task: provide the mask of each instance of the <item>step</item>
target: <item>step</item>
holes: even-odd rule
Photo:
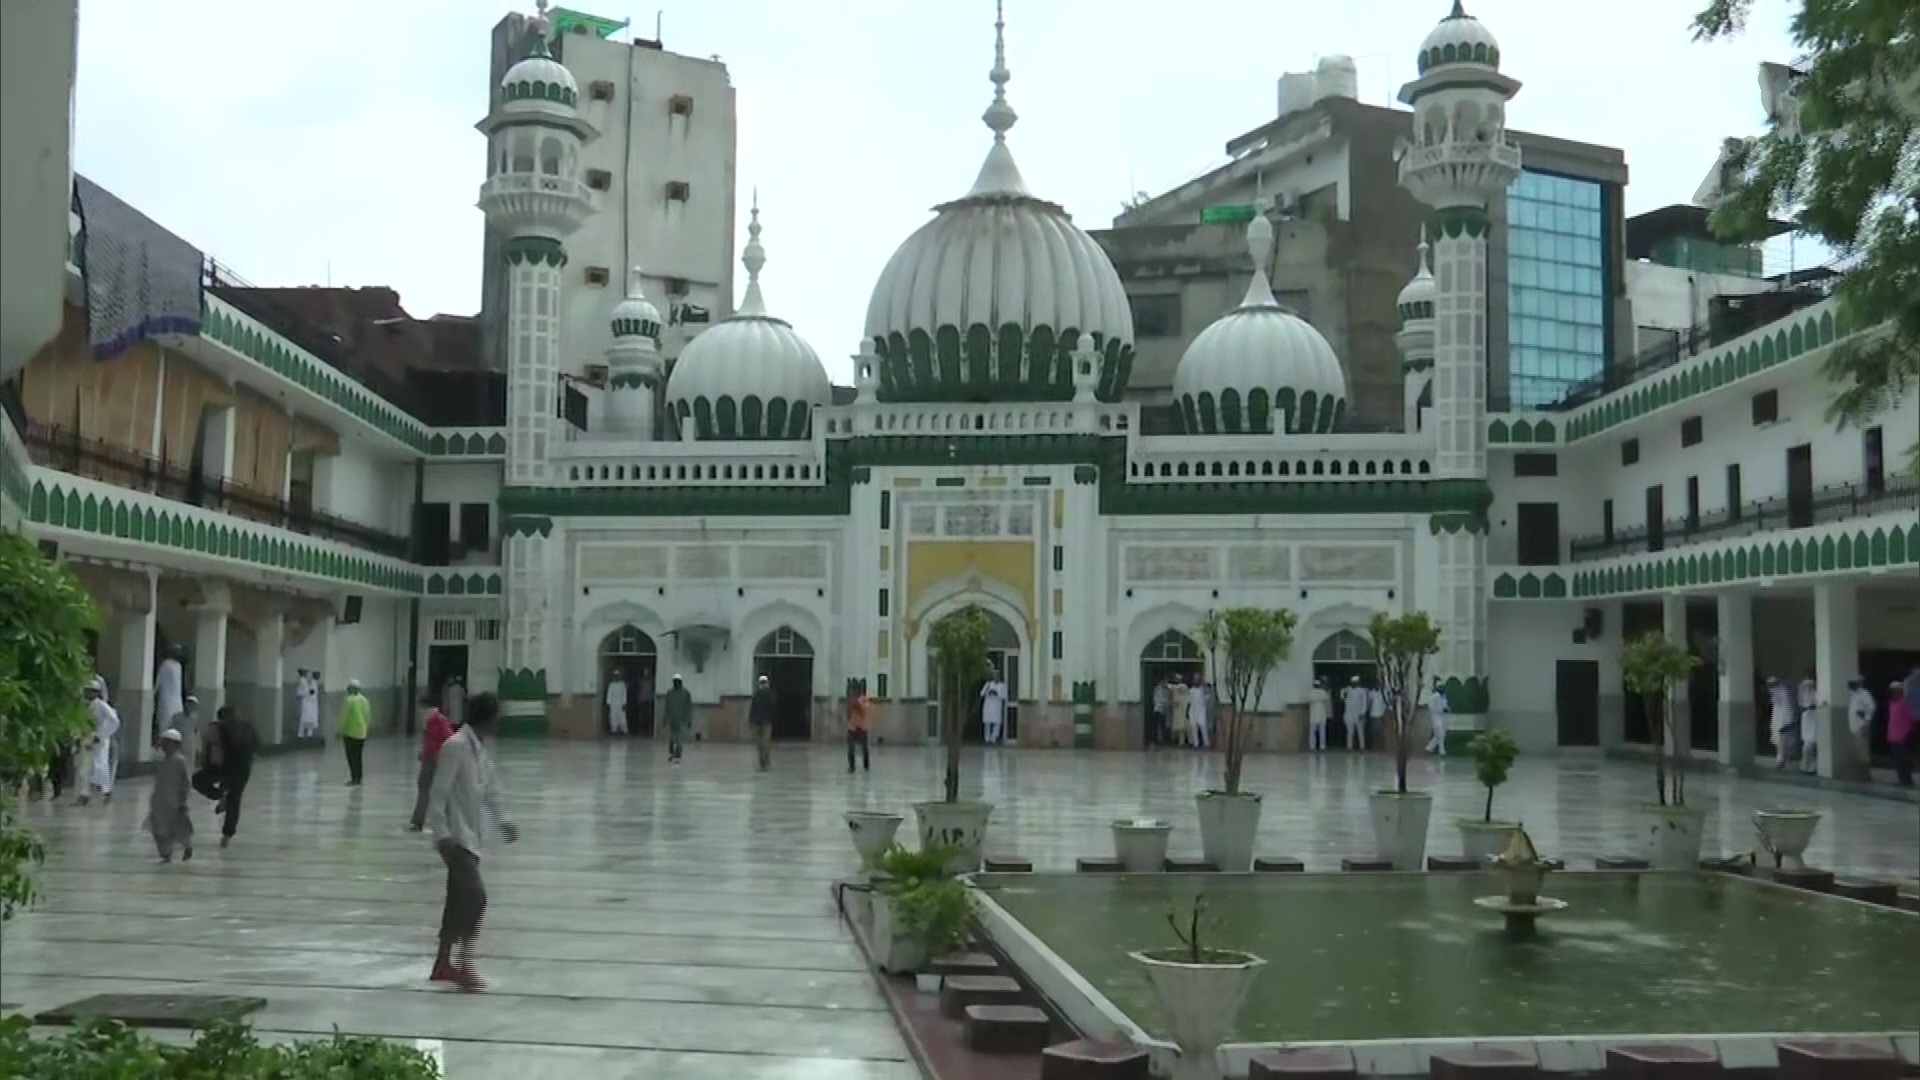
[[[1809,867],[1805,868],[1783,868],[1770,871],[1772,879],[1777,883],[1816,892],[1831,892],[1835,883],[1835,876],[1832,871]]]
[[[1699,867],[1702,871],[1723,873],[1744,876],[1750,876],[1754,870],[1754,859],[1749,855],[1735,855],[1731,856],[1712,856],[1704,857],[1700,860]]]
[[[1484,869],[1483,864],[1478,860],[1464,856],[1431,855],[1427,859],[1427,870],[1431,872],[1476,872]]]
[[[1033,865],[1030,859],[1015,855],[989,855],[984,858],[984,870],[989,873],[1033,873]]]
[[[1203,857],[1176,857],[1168,856],[1163,861],[1163,869],[1169,873],[1217,873],[1219,869],[1216,863]]]
[[[1779,1080],[1899,1080],[1902,1068],[1900,1060],[1889,1048],[1861,1040],[1835,1039],[1783,1040],[1777,1044]]]
[[[1341,860],[1341,868],[1343,872],[1384,872],[1391,871],[1393,867],[1390,860],[1374,856],[1344,856]]]
[[[1287,856],[1277,856],[1273,857],[1255,857],[1252,870],[1256,873],[1295,873],[1304,872],[1305,866],[1302,860]]]
[[[1429,1070],[1431,1080],[1537,1080],[1540,1074],[1538,1058],[1531,1048],[1484,1045],[1439,1048],[1432,1053]]]
[[[1319,1047],[1274,1050],[1257,1054],[1250,1060],[1248,1080],[1260,1080],[1264,1078],[1292,1080],[1353,1080],[1358,1071],[1351,1049],[1343,1047]]]
[[[977,952],[954,952],[935,957],[930,962],[930,972],[945,977],[974,975],[992,975],[1001,973],[999,961],[993,955]]]
[[[950,1019],[962,1019],[969,1005],[1000,1005],[1019,1004],[1025,993],[1016,979],[1002,975],[957,975],[944,978],[940,994],[940,1012]]]
[[[1891,882],[1857,878],[1835,878],[1831,890],[1834,895],[1890,907],[1900,907],[1900,900],[1897,885]]]
[[[1117,858],[1107,857],[1082,857],[1076,859],[1076,871],[1084,873],[1121,873],[1125,871],[1125,864]]]
[[[1021,1004],[972,1004],[964,1009],[964,1039],[968,1048],[978,1053],[991,1054],[1041,1054],[1053,1040],[1051,1021],[1044,1011],[1034,1006]]]
[[[1047,1047],[1042,1054],[1040,1080],[1150,1080],[1150,1061],[1148,1053],[1130,1044],[1082,1040]]]
[[[1624,1045],[1608,1047],[1605,1053],[1605,1075],[1611,1080],[1721,1080],[1726,1073],[1717,1049],[1713,1045],[1674,1042]]]
[[[1641,870],[1650,870],[1650,861],[1644,857],[1622,854],[1596,856],[1594,861],[1595,869],[1604,871]]]

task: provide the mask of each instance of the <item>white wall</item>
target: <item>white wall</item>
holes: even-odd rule
[[[1776,287],[1765,279],[1697,271],[1640,260],[1625,263],[1625,281],[1635,326],[1680,331],[1685,331],[1708,321],[1710,301],[1716,297],[1751,294],[1771,291]]]
[[[449,540],[457,540],[459,536],[461,504],[482,503],[490,507],[490,547],[470,552],[456,563],[475,565],[498,565],[500,560],[499,542],[501,522],[497,502],[502,483],[502,466],[496,462],[452,463],[433,462],[426,465],[423,486],[423,503],[446,503],[449,507],[448,524]]]
[[[349,520],[406,536],[411,530],[411,510],[414,487],[414,470],[411,463],[400,463],[376,454],[367,444],[342,435],[339,455],[316,459],[314,484],[316,508]]]
[[[1603,660],[1605,641],[1582,645],[1573,644],[1572,634],[1583,618],[1584,607],[1574,603],[1492,603],[1490,615],[1491,723],[1512,733],[1525,753],[1553,750],[1558,744],[1557,695],[1557,662],[1563,660]]]

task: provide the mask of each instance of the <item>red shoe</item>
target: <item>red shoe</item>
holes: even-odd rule
[[[429,978],[429,982],[440,983],[457,984],[460,980],[459,970],[451,962],[436,960]]]

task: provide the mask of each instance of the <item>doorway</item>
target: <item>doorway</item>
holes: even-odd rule
[[[1154,709],[1161,684],[1177,677],[1189,686],[1205,677],[1204,655],[1198,643],[1179,630],[1170,628],[1147,644],[1140,657],[1140,674],[1143,746],[1151,747],[1171,741],[1168,732],[1162,729]]]
[[[1022,655],[1018,633],[1008,621],[993,611],[981,608],[988,625],[988,655],[994,669],[1006,683],[1008,691],[1003,742],[1014,742],[1018,739],[1022,665]],[[926,734],[929,741],[938,742],[941,736],[939,691],[941,672],[937,650],[929,649],[927,655],[927,711]],[[966,712],[962,733],[963,742],[984,743],[984,728],[981,715],[981,691],[986,682],[982,680],[961,690],[961,706]]]
[[[1716,602],[1687,600],[1685,611],[1685,625],[1689,651],[1697,660],[1683,691],[1687,702],[1688,748],[1692,751],[1712,755],[1719,751],[1719,655],[1718,610]]]
[[[469,683],[469,647],[464,644],[431,644],[428,651],[426,680],[428,693],[434,702],[444,704],[446,686],[454,677]]]
[[[1788,527],[1797,529],[1811,526],[1815,522],[1812,451],[1810,444],[1801,444],[1787,449],[1786,454]]]
[[[756,644],[753,656],[756,679],[763,674],[768,678],[775,695],[774,738],[790,740],[810,740],[812,736],[814,669],[814,649],[807,639],[789,626],[783,625],[766,635]]]
[[[1352,630],[1342,630],[1325,639],[1315,650],[1313,656],[1313,674],[1330,695],[1328,738],[1329,748],[1338,741],[1338,749],[1357,750],[1362,748],[1350,742],[1344,721],[1343,691],[1358,680],[1361,685],[1371,687],[1376,684],[1376,666],[1372,644],[1367,638]],[[1368,737],[1377,745],[1384,745],[1384,732],[1371,732]],[[1370,716],[1366,727],[1374,726]]]
[[[1600,746],[1599,715],[1600,678],[1598,661],[1589,660],[1558,660],[1556,670],[1556,692],[1557,742],[1560,747],[1596,747]]]
[[[621,627],[603,638],[599,651],[598,711],[602,733],[611,733],[611,709],[607,701],[607,690],[615,672],[619,673],[626,686],[626,712],[629,734],[638,737],[651,737],[654,730],[655,685],[657,669],[657,649],[652,637],[630,624]]]

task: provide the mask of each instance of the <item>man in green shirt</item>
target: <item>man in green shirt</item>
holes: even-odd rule
[[[349,770],[348,786],[359,786],[362,782],[364,746],[369,733],[371,708],[369,700],[363,694],[360,682],[356,677],[348,681],[347,693],[339,719],[338,730],[345,752]]]

